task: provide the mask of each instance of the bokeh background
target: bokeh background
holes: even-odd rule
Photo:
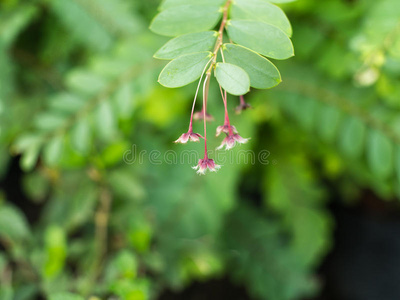
[[[235,96],[228,99],[232,122],[249,142],[228,152],[213,153],[213,157],[224,166],[217,173],[199,177],[191,168],[202,154],[202,144],[177,145],[173,143],[187,128],[195,84],[181,89],[165,89],[157,83],[157,77],[165,62],[154,60],[151,55],[168,39],[150,33],[148,26],[160,3],[156,0],[1,0],[0,5],[0,300],[50,299],[55,300],[106,299],[144,300],[148,299],[355,300],[396,300],[400,299],[400,97],[400,0],[302,0],[281,5],[292,22],[296,57],[276,63],[282,73],[283,83],[269,91],[251,91],[245,99],[254,107],[236,116],[233,110],[240,102]],[[223,105],[215,83],[211,86],[209,110],[216,120],[209,124],[210,132],[223,123]],[[219,138],[211,138],[211,150],[219,144]]]

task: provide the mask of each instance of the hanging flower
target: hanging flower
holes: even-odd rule
[[[202,109],[201,111],[198,111],[194,113],[193,118],[193,119],[197,121],[205,119],[204,118],[204,113]],[[206,121],[209,122],[210,122],[214,121],[214,117],[211,114],[207,113],[205,114],[206,116]]]
[[[197,170],[197,174],[202,175],[204,175],[207,169],[208,169],[212,172],[216,172],[222,166],[215,164],[215,163],[213,159],[208,159],[207,156],[203,159],[200,159],[197,165],[193,167],[191,167],[195,170]]]
[[[216,135],[217,137],[223,132],[227,134],[227,135],[232,134],[236,134],[238,133],[235,127],[235,126],[227,124],[222,125],[224,126],[218,126],[216,131]]]
[[[201,139],[199,138],[203,138],[200,134],[196,133],[192,132],[194,131],[190,131],[188,132],[183,134],[174,142],[176,143],[180,143],[184,144],[188,142],[189,140],[195,142],[197,142]]]
[[[240,103],[235,109],[236,113],[239,114],[243,111],[249,109],[253,107],[250,104],[246,103],[243,96],[240,96]]]
[[[217,147],[217,150],[221,150],[225,145],[225,150],[229,150],[233,148],[234,147],[236,143],[242,144],[247,143],[249,139],[247,138],[242,138],[239,134],[235,133],[236,134],[229,134],[223,141],[219,147]]]

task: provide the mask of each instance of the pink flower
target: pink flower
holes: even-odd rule
[[[217,147],[217,150],[219,150],[223,148],[225,145],[225,150],[229,150],[233,148],[235,146],[236,142],[240,144],[242,144],[247,143],[249,139],[245,138],[242,138],[239,134],[235,133],[237,134],[232,134],[227,136],[223,141],[219,147]]]
[[[237,114],[239,114],[243,111],[247,109],[252,108],[250,104],[246,103],[243,96],[240,96],[240,102],[239,107],[238,105],[235,109]]]
[[[236,126],[230,125],[225,125],[221,126],[218,126],[216,131],[216,135],[217,137],[223,132],[227,134],[228,135],[232,133],[236,134],[238,133],[235,127]]]
[[[205,119],[204,118],[204,112],[202,111],[197,111],[199,112],[195,112],[193,116],[193,119],[197,121]],[[207,113],[206,114],[206,121],[210,122],[214,121],[214,117],[211,114]]]
[[[207,169],[207,168],[212,172],[216,172],[222,166],[215,164],[215,163],[213,159],[203,158],[205,159],[200,159],[197,166],[191,167],[196,170],[197,170],[197,174],[202,175],[204,175]]]
[[[249,109],[253,108],[252,107],[250,104],[246,103],[241,103],[240,105],[235,108],[236,113],[239,114],[243,111]]]
[[[180,143],[184,144],[188,142],[189,140],[195,142],[197,142],[201,139],[199,138],[203,138],[200,134],[194,133],[191,131],[188,132],[183,134],[174,142],[176,143]]]

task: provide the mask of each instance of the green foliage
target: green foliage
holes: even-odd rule
[[[5,240],[9,243],[13,243],[18,244],[29,239],[30,235],[29,228],[26,220],[23,214],[17,209],[11,206],[3,204],[0,207],[0,237]]]
[[[218,52],[214,53],[225,0],[164,0],[157,15],[158,1],[37,0],[32,2],[9,0],[0,4],[0,299],[105,299],[113,296],[122,299],[156,299],[166,288],[179,291],[194,282],[227,277],[246,289],[255,299],[294,300],[316,295],[321,286],[316,270],[332,244],[333,221],[326,207],[332,193],[325,183],[335,187],[335,194],[355,202],[358,190],[368,188],[386,199],[399,198],[400,166],[399,80],[400,76],[399,9],[398,0],[322,1],[235,0],[228,11],[227,29]],[[217,113],[223,111],[218,82],[233,95],[245,94],[250,87],[260,89],[277,88],[267,91],[251,91],[245,98],[254,108],[230,119],[251,142],[229,152],[214,152],[224,168],[211,176],[199,177],[189,168],[198,162],[198,144],[183,148],[172,143],[187,124],[183,112],[188,111],[196,89],[193,85],[180,89],[164,89],[157,81],[168,87],[180,87],[196,81],[214,61],[216,80],[210,83],[208,106]],[[283,59],[294,55],[290,39],[292,27],[296,56],[288,61],[276,62],[283,76],[268,58]],[[22,179],[17,181],[13,161],[20,161]],[[149,23],[154,31],[174,37],[170,42],[149,31]],[[238,99],[228,96],[228,110],[232,111]],[[223,120],[215,114],[217,123],[208,123],[211,133]],[[164,68],[152,56],[172,61]],[[290,16],[291,27],[281,7]],[[217,146],[210,140],[209,150]],[[194,123],[195,130],[203,125]]]
[[[262,0],[236,0],[233,5],[231,14],[233,20],[255,20],[261,22],[267,22],[267,23],[275,26],[285,32],[288,36],[292,36],[292,29],[289,21],[284,12],[278,7],[266,1]]]
[[[271,88],[275,86],[281,82],[281,77],[279,72],[277,68],[267,59],[248,49],[244,47],[231,44],[224,44],[224,53],[226,61],[230,63],[234,64],[244,69],[248,75],[250,79],[250,84],[252,87],[262,89]]]
[[[302,264],[305,266],[316,265],[329,246],[329,241],[326,237],[331,235],[330,218],[323,206],[325,197],[323,190],[319,188],[311,169],[305,157],[298,156],[291,154],[286,154],[286,159],[279,169],[272,169],[267,172],[265,188],[265,200],[267,207],[269,207],[281,217],[283,227],[289,232],[292,237],[290,248],[294,251],[294,256],[298,256],[298,264]]]
[[[160,59],[173,59],[164,69],[160,75],[160,83],[167,87],[180,87],[188,84],[197,79],[204,73],[208,74],[215,68],[215,76],[224,90],[233,95],[242,95],[249,92],[248,77],[252,77],[253,85],[258,88],[271,88],[280,83],[280,74],[272,63],[256,53],[275,59],[285,59],[294,55],[294,50],[290,38],[292,31],[289,21],[281,9],[270,2],[261,0],[241,1],[198,1],[194,4],[173,0],[163,2],[160,13],[153,19],[150,29],[156,33],[168,36],[178,36],[165,44],[154,56]],[[205,69],[200,73],[201,53],[206,50],[212,51],[208,71]],[[214,34],[208,31],[216,26],[222,17],[219,31]],[[229,64],[225,64],[224,52],[231,50]],[[231,43],[223,45],[225,28]],[[258,83],[266,77],[273,77],[264,83]],[[221,51],[221,63],[217,63],[220,49]],[[252,50],[247,51],[239,46],[244,46]],[[193,65],[197,66],[192,70]],[[259,63],[255,67],[254,63]]]
[[[208,30],[215,26],[221,15],[217,6],[213,5],[200,5],[194,4],[192,5],[181,5],[164,10],[155,17],[150,27],[151,30],[159,34],[167,36],[175,36]]]
[[[84,298],[77,295],[72,294],[68,293],[58,293],[54,294],[51,294],[49,298],[51,300],[80,300],[84,299]]]
[[[172,88],[181,87],[186,85],[194,81],[199,78],[208,64],[212,55],[212,52],[199,52],[185,55],[177,58],[172,61],[164,68],[159,77],[159,81],[163,86]]]
[[[297,259],[290,246],[286,244],[280,233],[280,229],[279,225],[273,222],[265,220],[262,214],[245,206],[237,208],[228,220],[227,226],[229,229],[227,244],[229,248],[234,253],[231,259],[230,270],[237,281],[245,283],[256,298],[276,300],[297,299],[301,297],[311,295],[316,288],[316,286],[311,277],[308,276],[306,267],[301,264],[301,260]],[[286,289],[281,289],[282,285],[285,285]]]
[[[275,26],[265,23],[256,21],[240,20],[234,20],[229,22],[227,30],[231,39],[235,42],[251,49],[261,54],[271,58],[280,59],[286,59],[294,55],[294,49],[288,36]],[[264,41],[261,44],[260,41]]]
[[[180,36],[171,40],[155,53],[154,57],[160,59],[173,59],[186,54],[197,53],[195,52],[211,51],[213,46],[214,46],[217,38],[217,32],[213,31],[204,31],[206,32],[192,33]]]
[[[235,65],[228,63],[217,63],[215,70],[215,75],[219,84],[220,84],[222,88],[228,91],[233,95],[242,95],[248,92],[250,88],[250,79],[246,72],[241,68]]]

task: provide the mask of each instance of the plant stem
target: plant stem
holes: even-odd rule
[[[209,64],[212,60],[212,57],[206,65],[203,71],[198,84],[195,95],[194,100],[192,106],[191,115],[190,119],[189,128],[188,132],[192,132],[193,130],[193,118],[195,106],[199,90],[202,80],[202,79],[207,68]]]
[[[193,127],[193,118],[196,100],[197,98],[199,87],[201,83],[204,73],[210,63],[211,62],[212,62],[207,71],[208,80],[210,79],[211,72],[214,67],[216,63],[217,55],[223,43],[223,33],[227,22],[228,16],[228,11],[230,6],[232,2],[232,0],[228,0],[223,8],[224,13],[223,14],[223,18],[220,27],[218,31],[218,36],[214,49],[213,53],[213,57],[211,59],[207,64],[203,72],[198,85],[195,96],[192,106],[190,121],[189,126],[189,132],[191,132]],[[206,107],[207,101],[207,97],[205,97],[205,106],[204,104],[204,100],[203,103],[203,107]],[[206,112],[204,109],[203,114],[204,120],[206,117]],[[208,81],[207,85],[208,87],[209,82]],[[208,88],[207,86],[207,94],[208,92]],[[203,95],[203,101],[204,99],[204,93]],[[207,79],[207,77],[205,81],[206,83]]]
[[[245,103],[244,97],[242,94],[240,97],[240,105],[246,106],[246,101]]]
[[[209,87],[210,79],[211,75],[211,71],[210,69],[207,73],[204,83],[203,88],[203,115],[204,127],[204,131],[205,151],[205,159],[207,159],[208,158],[207,142],[206,120],[207,102]]]
[[[216,65],[217,56],[218,52],[223,44],[223,33],[227,23],[228,18],[228,14],[229,8],[232,3],[232,0],[228,0],[223,8],[223,16],[220,27],[218,31],[218,37],[214,48],[213,55],[213,61],[209,69],[210,72],[214,66]]]
[[[218,31],[218,37],[214,49],[213,53],[212,62],[210,66],[207,71],[206,76],[203,87],[203,109],[204,129],[205,151],[205,159],[209,158],[208,157],[207,150],[207,144],[206,121],[206,116],[208,95],[211,73],[216,64],[218,52],[223,44],[223,34],[227,21],[229,8],[233,0],[228,0],[223,8],[223,16],[222,21],[220,27]]]
[[[227,23],[228,15],[229,8],[232,2],[232,0],[228,0],[223,8],[223,17],[218,33],[218,37],[214,50],[214,55],[216,56],[219,50],[223,43],[223,32]]]
[[[112,201],[112,195],[107,186],[102,186],[99,197],[99,207],[95,214],[95,249],[94,258],[91,270],[89,276],[89,281],[84,293],[87,296],[91,291],[100,274],[103,267],[103,261],[107,252],[108,229],[108,225],[111,205]]]

